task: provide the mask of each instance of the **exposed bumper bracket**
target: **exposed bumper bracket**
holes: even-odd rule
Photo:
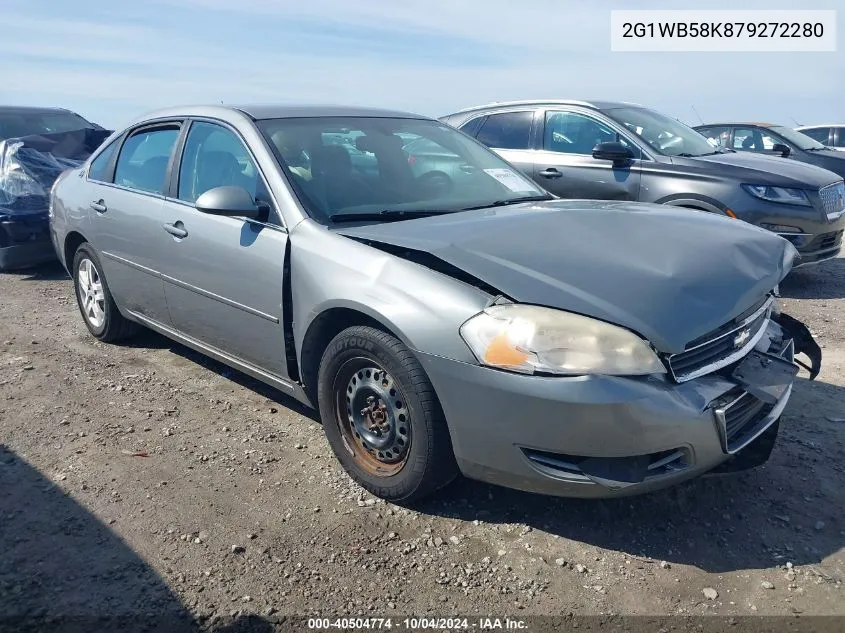
[[[784,330],[788,337],[792,339],[794,344],[794,351],[795,355],[804,353],[810,360],[810,366],[796,359],[793,359],[795,363],[806,369],[810,374],[810,380],[814,380],[818,375],[821,369],[822,355],[821,349],[806,326],[795,318],[783,313],[772,315],[772,317]]]

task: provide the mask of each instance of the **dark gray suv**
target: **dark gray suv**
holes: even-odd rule
[[[840,252],[845,221],[845,184],[840,176],[825,169],[776,157],[737,152],[713,146],[705,137],[683,123],[648,108],[623,102],[553,100],[508,102],[476,107],[445,116],[440,119],[479,140],[559,197],[654,202],[721,214],[741,219],[780,234],[794,244],[800,253],[799,265],[813,264],[835,257]]]

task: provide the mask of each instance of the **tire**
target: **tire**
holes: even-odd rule
[[[122,315],[116,305],[108,287],[99,258],[94,249],[88,243],[83,243],[74,254],[72,273],[74,291],[79,309],[88,330],[98,340],[109,343],[120,341],[134,334],[140,329],[138,324],[127,319]]]
[[[454,188],[454,182],[447,174],[439,171],[430,171],[420,176],[418,180],[419,185],[423,190],[436,196],[448,195]]]
[[[342,331],[328,345],[321,360],[318,377],[318,405],[325,433],[334,453],[348,474],[359,484],[374,495],[393,502],[412,503],[447,485],[457,476],[458,472],[446,423],[439,401],[429,380],[418,361],[406,346],[394,337],[373,327],[355,326]]]

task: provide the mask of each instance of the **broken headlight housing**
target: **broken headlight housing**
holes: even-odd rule
[[[613,375],[640,375],[665,373],[665,367],[649,344],[637,335],[624,328],[577,314],[538,306],[518,304],[501,304],[489,307],[464,323],[460,329],[461,335],[480,363],[487,366],[528,374],[581,375],[590,374]]]

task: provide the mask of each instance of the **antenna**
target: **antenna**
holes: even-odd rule
[[[790,116],[790,119],[794,122],[796,126],[800,127],[802,124],[797,120],[793,117]]]
[[[704,122],[700,116],[694,105],[691,105],[691,107],[697,117],[698,117],[700,124],[704,125]]]

